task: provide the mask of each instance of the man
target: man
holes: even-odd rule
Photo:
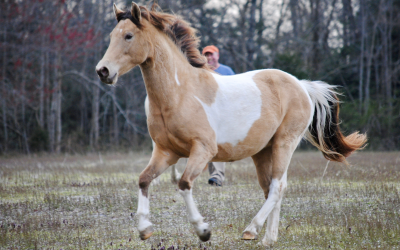
[[[213,70],[221,75],[235,75],[234,71],[228,66],[219,63],[219,51],[217,47],[213,45],[205,47],[202,52],[203,55],[206,56],[208,63],[212,70]],[[211,185],[221,186],[225,178],[224,174],[225,170],[225,162],[216,162],[212,163],[210,162],[208,166],[209,171],[210,175],[210,179],[207,182]]]
[[[203,55],[206,56],[208,63],[211,67],[211,69],[218,73],[222,75],[233,75],[235,74],[233,70],[228,66],[221,64],[218,62],[219,58],[219,51],[217,47],[213,45],[211,45],[205,47],[202,52]]]

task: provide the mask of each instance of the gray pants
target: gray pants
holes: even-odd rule
[[[210,162],[208,165],[208,169],[210,174],[210,178],[213,178],[217,180],[222,184],[225,178],[225,162]]]

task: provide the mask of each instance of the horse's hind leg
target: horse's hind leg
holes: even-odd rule
[[[287,173],[286,171],[283,177],[282,176],[282,180],[283,188],[282,195],[277,203],[274,208],[269,215],[267,221],[267,226],[266,230],[265,235],[262,241],[263,245],[267,246],[271,246],[276,242],[278,237],[279,221],[280,212],[283,193],[287,186]]]
[[[263,189],[267,199],[262,208],[253,219],[249,226],[245,230],[243,234],[243,239],[252,239],[256,238],[259,232],[268,217],[268,225],[265,237],[262,242],[266,246],[271,246],[276,241],[278,232],[280,206],[286,185],[286,171],[293,153],[300,139],[301,138],[290,138],[280,137],[278,133],[274,138],[270,149],[267,148],[253,157],[255,163],[257,168],[257,172],[260,185]]]
[[[265,199],[269,198],[268,197],[272,176],[272,147],[268,146],[252,157],[253,160],[256,167],[258,180],[260,185],[264,192]],[[256,227],[251,228],[247,227],[243,234],[243,239],[248,240],[257,239],[258,233],[261,229],[263,224],[257,225],[256,223]]]

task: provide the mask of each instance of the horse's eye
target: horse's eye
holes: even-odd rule
[[[128,33],[128,34],[125,35],[125,40],[129,40],[132,39],[133,35]]]

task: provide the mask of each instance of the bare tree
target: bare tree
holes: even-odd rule
[[[400,34],[400,2],[391,0],[284,0],[280,1],[248,0],[207,1],[168,0],[160,1],[161,9],[175,13],[190,21],[201,37],[201,48],[212,43],[219,47],[221,55],[220,61],[233,67],[237,73],[260,68],[277,67],[298,77],[318,79],[344,87],[343,116],[353,117],[342,126],[355,126],[360,130],[367,130],[374,141],[370,146],[379,145],[380,149],[400,148],[400,131],[398,127],[400,107],[399,99],[400,83]],[[121,79],[121,84],[112,88],[101,84],[94,70],[96,64],[108,46],[109,32],[118,24],[112,14],[112,0],[67,0],[63,1],[37,0],[23,1],[12,0],[0,2],[1,42],[1,83],[0,152],[18,151],[27,153],[42,148],[38,143],[45,143],[50,151],[61,152],[68,149],[63,141],[69,138],[68,147],[75,151],[74,144],[82,145],[81,149],[97,150],[109,144],[135,148],[148,139],[143,103],[146,92],[140,72],[137,68]],[[121,8],[125,1],[117,1]],[[149,2],[139,1],[143,5]],[[10,11],[14,7],[19,11]]]
[[[3,50],[2,77],[2,115],[3,121],[4,141],[4,148],[1,149],[5,152],[7,152],[8,144],[8,135],[7,120],[7,116],[6,112],[7,108],[6,101],[7,96],[6,77],[7,54],[7,49],[5,45],[7,41],[7,22],[5,22],[3,28],[3,41],[4,45],[3,46]]]

